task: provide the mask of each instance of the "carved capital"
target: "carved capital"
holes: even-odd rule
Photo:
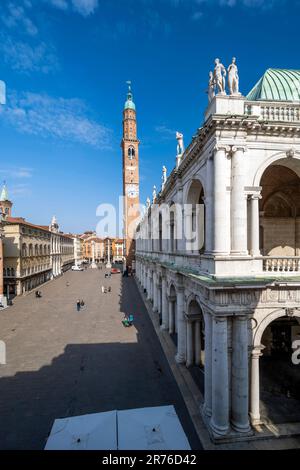
[[[245,153],[247,150],[247,146],[245,145],[233,145],[231,149],[232,151],[232,153],[236,153],[237,151],[241,151]]]
[[[261,194],[258,193],[250,195],[250,198],[253,200],[258,200],[262,199],[262,198]]]
[[[230,146],[225,144],[221,144],[220,143],[216,144],[213,150],[214,153],[220,151],[224,151],[225,153],[229,153],[230,151]]]

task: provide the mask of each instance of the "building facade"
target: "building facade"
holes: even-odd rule
[[[245,99],[235,88],[228,96],[223,88],[217,63],[209,93],[210,102],[206,111],[204,122],[183,154],[181,160],[168,177],[152,205],[147,210],[137,229],[136,254],[136,276],[160,316],[161,328],[173,337],[177,348],[176,361],[192,369],[196,367],[203,375],[203,384],[198,383],[205,397],[201,407],[203,416],[213,440],[248,438],[257,430],[257,426],[270,421],[279,427],[281,422],[300,421],[300,383],[299,368],[292,363],[293,343],[300,337],[300,71],[269,69]],[[274,389],[278,390],[280,408],[272,394]]]
[[[7,217],[4,227],[4,237],[3,241],[4,257],[4,267],[3,271],[4,279],[4,292],[8,299],[31,290],[51,279],[52,270],[51,255],[51,235],[48,229],[44,227],[35,225],[28,222],[22,218]]]
[[[123,221],[124,223],[123,230],[125,249],[126,264],[129,269],[134,269],[134,260],[135,246],[134,235],[139,212],[139,141],[137,135],[137,129],[136,110],[130,85],[129,83],[129,88],[123,112],[123,136],[121,144],[122,152],[123,176],[123,196],[124,200],[123,215]]]
[[[81,265],[84,259],[84,241],[79,235],[75,235],[73,236],[74,250],[74,261],[76,265]]]

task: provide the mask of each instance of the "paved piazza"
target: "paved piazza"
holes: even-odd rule
[[[0,449],[42,449],[55,418],[119,409],[174,404],[193,449],[202,448],[200,444],[180,393],[133,279],[114,275],[110,279],[104,279],[104,270],[88,270],[84,272],[70,272],[40,288],[43,294],[42,299],[36,299],[33,294],[16,299],[14,306],[1,312],[0,321],[1,339],[7,343],[7,365],[0,367]],[[135,327],[125,328],[121,325],[122,312],[135,314]],[[78,297],[84,299],[86,305],[81,312],[76,312],[75,303]],[[101,285],[111,285],[112,293],[101,294]]]

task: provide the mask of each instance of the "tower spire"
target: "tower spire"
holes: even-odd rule
[[[133,101],[133,96],[132,92],[131,87],[132,82],[129,80],[125,82],[128,86],[127,99],[125,103],[124,110],[128,109],[132,109],[135,110],[135,105]]]
[[[0,201],[5,202],[3,201],[8,201],[8,193],[5,179],[3,182],[2,192],[1,190],[1,192]]]

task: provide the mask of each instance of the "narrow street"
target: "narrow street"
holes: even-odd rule
[[[40,288],[43,295],[41,299],[36,299],[33,293],[25,297],[17,298],[13,306],[0,313],[0,339],[5,341],[7,349],[7,365],[0,365],[0,449],[43,449],[55,418],[113,410],[173,404],[193,449],[202,448],[180,393],[164,355],[133,278],[124,278],[119,274],[112,275],[111,279],[104,279],[104,270],[89,270],[82,272],[70,272]],[[134,315],[134,326],[126,329],[121,322],[125,313]],[[77,299],[84,299],[86,305],[78,313],[75,305]],[[113,292],[104,294],[100,291],[102,285],[111,287]]]

